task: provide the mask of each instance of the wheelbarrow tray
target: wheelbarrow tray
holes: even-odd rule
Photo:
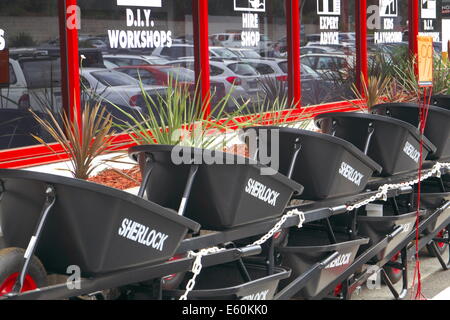
[[[239,271],[236,263],[230,263],[228,264],[220,265],[203,269],[197,280],[194,290],[189,293],[189,300],[272,300],[276,292],[280,280],[288,278],[291,272],[283,268],[278,267],[274,268],[274,275],[267,275],[267,266],[263,266],[251,264],[245,264],[246,268],[252,280],[248,282],[245,281]],[[165,298],[174,299],[181,297],[185,291],[183,290],[164,290],[163,295]]]
[[[358,194],[365,188],[370,178],[376,170],[379,174],[383,168],[350,143],[342,139],[328,135],[305,130],[276,127],[254,127],[246,130],[255,130],[259,143],[271,150],[271,134],[260,134],[261,130],[266,130],[267,133],[272,130],[278,130],[279,138],[279,172],[287,176],[295,153],[294,145],[298,143],[302,147],[295,163],[293,174],[291,178],[305,187],[304,191],[298,198],[306,200],[322,200],[330,198]]]
[[[321,262],[334,252],[338,252],[338,257],[309,280],[307,284],[297,295],[297,297],[310,298],[317,296],[324,289],[352,264],[356,256],[360,246],[368,243],[368,239],[361,238],[353,240],[348,240],[348,236],[336,233],[338,244],[331,244],[326,232],[315,230],[301,229],[300,231],[292,230],[289,237],[289,242],[287,246],[276,249],[282,254],[282,265],[291,269],[292,273],[290,278],[282,282],[282,286],[286,285],[309,270],[315,264]]]
[[[419,130],[410,124],[400,120],[378,115],[373,115],[358,113],[330,113],[319,115],[316,119],[316,124],[321,128],[324,133],[333,134],[352,143],[361,150],[365,151],[368,135],[369,137],[369,125],[373,125],[374,130],[367,153],[370,158],[383,167],[382,176],[390,176],[405,173],[418,169],[420,158],[420,146],[421,136]],[[436,147],[426,138],[424,138],[423,160],[427,158],[428,154],[436,151]]]
[[[422,183],[421,190],[421,194],[420,207],[423,211],[422,219],[425,219],[429,217],[445,204],[445,202],[450,201],[450,192],[440,192],[439,188],[431,181],[427,181]],[[424,233],[430,233],[432,232],[449,218],[450,214],[450,208],[447,208],[440,213],[426,229]],[[417,203],[418,195],[416,192],[413,196],[412,206],[416,209]]]
[[[249,159],[230,154],[219,152],[212,152],[216,157],[226,163],[227,156],[231,164],[207,164],[202,160],[197,172],[190,196],[187,200],[185,216],[200,223],[204,229],[213,230],[223,230],[268,219],[276,218],[282,215],[286,206],[294,193],[300,193],[304,190],[301,185],[276,172],[271,175],[261,175],[261,170],[265,167]],[[152,172],[146,188],[147,198],[152,201],[166,207],[178,210],[189,175],[191,164],[175,164],[172,160],[172,150],[178,150],[183,155],[202,158],[205,150],[181,147],[177,149],[173,146],[149,145],[134,147],[129,150],[131,157],[141,163],[145,163],[146,159],[152,158]],[[264,198],[271,193],[273,197]],[[141,165],[141,171],[145,171]]]
[[[46,174],[19,170],[7,170],[1,169],[0,176],[4,189],[0,203],[0,223],[4,236],[5,246],[27,248],[40,217],[45,200],[45,191],[50,184],[56,191],[56,201],[47,218],[41,238],[38,244],[36,254],[41,260],[48,271],[65,274],[68,266],[78,265],[84,277],[88,277],[134,267],[143,266],[165,261],[171,258],[189,229],[196,231],[200,228],[199,224],[178,215],[171,210],[119,190],[81,180]]]
[[[444,108],[448,110],[450,110],[450,95],[434,95],[432,98],[432,104],[438,107]]]
[[[399,226],[403,226],[404,230],[394,238],[390,240],[387,246],[377,254],[372,261],[377,262],[382,260],[392,252],[413,230],[417,216],[416,212],[397,215],[385,215],[381,217],[357,216],[358,231],[358,235],[370,239],[368,245],[360,247],[360,253],[363,252],[371,246],[375,245],[391,233]]]
[[[428,106],[428,112],[426,128],[424,134],[438,150],[427,157],[431,160],[444,160],[450,158],[450,111],[436,106]],[[418,128],[419,124],[420,107],[418,104],[410,103],[394,103],[390,104],[383,104],[372,107],[372,110],[379,115],[388,116],[404,121]]]

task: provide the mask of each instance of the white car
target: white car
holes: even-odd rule
[[[105,66],[109,69],[125,66],[146,65],[162,65],[168,62],[168,60],[160,57],[144,55],[126,55],[120,54],[122,55],[103,55]]]
[[[256,70],[245,62],[229,60],[220,60],[222,61],[210,60],[210,79],[213,81],[223,83],[225,87],[225,92],[232,92],[231,95],[234,99],[246,101],[250,99],[253,102],[257,102],[258,98],[263,100],[264,97],[257,80],[260,76]],[[194,70],[194,59],[185,59],[183,60],[173,61],[168,64],[173,65],[178,65],[189,69]],[[234,103],[230,100],[230,104],[234,106]]]
[[[329,77],[346,77],[349,70],[352,70],[355,64],[355,57],[342,54],[307,54],[301,56],[301,63],[306,65],[310,67],[315,71],[320,74]]]
[[[229,50],[233,52],[235,54],[242,59],[257,59],[261,58],[261,55],[259,53],[252,49],[238,48],[230,48]]]
[[[242,48],[242,37],[240,33],[220,33],[216,34],[210,35],[210,39],[215,46],[220,46],[230,48]],[[264,34],[260,34],[260,39],[259,46],[255,47],[255,49],[263,49],[265,50],[269,49],[273,46],[273,42]]]
[[[276,77],[277,80],[283,81],[287,81],[287,72],[284,71],[283,66],[285,63],[287,66],[287,62],[285,59],[265,58],[258,59],[245,59],[245,62],[252,66],[260,74],[264,76]]]
[[[222,47],[209,47],[210,56],[211,58],[228,59],[238,59],[241,57],[238,55],[230,49]]]
[[[34,57],[20,57],[17,59],[9,59],[9,87],[5,88],[0,88],[0,108],[5,109],[17,109],[26,111],[30,108],[35,111],[43,111],[48,108],[56,112],[60,111],[62,107],[61,82],[60,65],[60,60],[49,57]]]
[[[176,60],[190,57],[194,57],[194,46],[189,44],[174,44],[170,47],[159,47],[154,49],[151,56],[155,56],[164,58],[168,60]]]
[[[112,70],[97,68],[83,68],[80,72],[80,79],[83,92],[87,97],[83,98],[88,101],[90,97],[95,97],[95,100],[103,101],[120,106],[129,106],[139,108],[143,111],[145,106],[139,106],[136,104],[142,94],[142,92],[139,81],[123,73]],[[164,94],[166,91],[166,87],[162,86],[153,86],[147,85],[142,88],[150,94],[155,94],[159,93]]]

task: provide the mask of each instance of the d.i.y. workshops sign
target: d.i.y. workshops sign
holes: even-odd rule
[[[162,47],[171,47],[172,43],[172,32],[169,30],[155,30],[155,22],[152,18],[152,8],[162,8],[162,0],[117,0],[117,6],[126,7],[126,19],[125,24],[127,29],[118,30],[108,30],[108,35],[111,49],[142,49]]]

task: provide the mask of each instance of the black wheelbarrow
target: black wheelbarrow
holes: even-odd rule
[[[274,268],[274,274],[268,275],[267,266],[263,266],[254,264],[245,264],[243,271],[234,263],[230,263],[203,269],[196,282],[194,290],[189,293],[189,300],[272,300],[277,290],[280,281],[289,277],[291,272],[281,267]],[[178,299],[184,294],[184,290],[166,290],[162,293],[165,299]]]
[[[400,120],[378,115],[373,115],[358,113],[330,113],[316,116],[316,124],[321,128],[322,132],[344,139],[350,142],[360,149],[377,163],[383,167],[382,176],[390,176],[410,172],[418,169],[420,158],[420,147],[421,135],[418,129],[410,124]],[[425,137],[424,142],[423,159],[425,160],[429,153],[435,153],[436,147]]]
[[[156,145],[132,147],[129,151],[131,157],[140,163],[144,178],[139,194],[143,196],[146,192],[147,199],[162,206],[176,210],[182,215],[200,223],[205,230],[223,230],[268,219],[280,217],[294,193],[300,193],[304,190],[301,185],[289,179],[280,173],[269,170],[272,175],[262,175],[262,170],[268,168],[249,159],[230,154],[192,148]]]
[[[444,160],[450,158],[450,110],[434,106],[427,106],[428,112],[426,127],[424,133],[425,135],[437,149],[434,153],[430,154],[428,158],[431,160]],[[418,128],[419,126],[420,105],[412,103],[392,103],[390,104],[383,104],[372,107],[373,112],[377,114],[392,117],[409,123]]]
[[[121,191],[85,181],[40,173],[15,170],[0,170],[0,224],[3,235],[2,241],[5,250],[10,256],[11,250],[6,248],[27,248],[26,252],[22,252],[26,262],[21,275],[25,279],[27,268],[31,271],[36,266],[34,254],[38,257],[47,271],[52,273],[65,274],[70,266],[76,266],[84,277],[94,277],[121,270],[151,265],[166,261],[173,256],[180,243],[185,237],[189,229],[197,233],[200,228],[199,224],[179,215],[174,211]],[[21,261],[19,269],[14,272],[21,273]]]
[[[276,127],[256,127],[246,129],[245,137],[248,145],[250,140],[258,140],[258,147],[249,149],[260,154],[261,147],[271,151],[273,146],[272,137],[276,137],[279,148],[279,164],[277,169],[283,174],[303,185],[306,190],[297,198],[308,200],[321,200],[329,198],[358,194],[365,188],[370,177],[376,172],[380,173],[382,168],[366,155],[350,143],[342,139],[328,135],[305,130]],[[274,166],[273,162],[264,164]],[[251,157],[256,156],[252,153]]]
[[[292,271],[291,277],[281,283],[281,289],[287,286],[294,280],[305,275],[307,281],[303,287],[298,292],[296,296],[308,299],[316,296],[320,293],[338,277],[343,272],[352,265],[360,246],[368,243],[370,239],[361,238],[350,240],[348,235],[340,233],[334,233],[333,238],[335,239],[330,239],[329,233],[321,230],[311,229],[306,227],[300,230],[290,230],[288,246],[277,248],[282,256],[282,265],[291,269]],[[315,272],[309,272],[317,264],[327,261],[321,268],[317,268]]]
[[[375,215],[370,215],[369,217],[367,210],[363,208],[358,210],[357,223],[357,230],[359,236],[365,237],[370,239],[370,241],[367,245],[360,247],[360,252],[364,252],[364,251],[382,240],[396,229],[401,228],[402,230],[394,238],[390,239],[389,244],[373,258],[372,262],[376,263],[382,260],[387,256],[394,252],[398,245],[403,242],[406,238],[414,229],[417,216],[417,212],[411,212],[403,213],[396,211],[396,209],[389,205],[378,204],[382,210],[381,210]]]

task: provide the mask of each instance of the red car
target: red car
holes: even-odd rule
[[[194,93],[196,89],[195,77],[195,73],[191,70],[182,67],[159,65],[144,65],[140,66],[127,66],[115,68],[114,70],[124,73],[138,80],[142,81],[142,85],[152,85],[167,86],[170,78],[178,82],[178,85],[184,86],[182,85],[188,86],[191,93]],[[223,84],[216,82],[211,82],[211,91],[215,93],[212,102],[213,105],[219,102],[225,94],[225,89]],[[130,104],[134,103],[130,100]],[[136,102],[138,98],[136,97]]]

